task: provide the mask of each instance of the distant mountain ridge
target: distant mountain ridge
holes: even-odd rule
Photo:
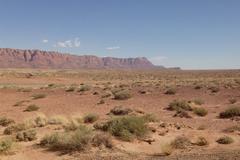
[[[70,69],[93,68],[108,68],[119,69],[123,68],[128,69],[144,69],[159,68],[152,64],[148,59],[144,57],[130,58],[124,58],[104,57],[100,57],[89,55],[77,55],[65,54],[58,52],[52,51],[30,50],[15,49],[7,48],[0,48],[0,68],[33,68],[66,69]]]

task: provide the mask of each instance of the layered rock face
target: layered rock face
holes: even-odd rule
[[[64,69],[69,69],[92,68],[113,68],[118,69],[116,68],[137,69],[143,69],[156,68],[148,59],[144,57],[132,58],[121,58],[105,57],[101,58],[96,56],[86,55],[80,56],[67,54],[63,54],[58,52],[47,51],[35,50],[22,50],[18,49],[0,48],[0,68],[41,68]]]

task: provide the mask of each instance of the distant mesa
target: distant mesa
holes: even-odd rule
[[[165,68],[153,65],[148,59],[144,57],[132,58],[124,58],[104,57],[100,57],[89,55],[80,55],[82,56],[66,54],[51,51],[31,50],[11,49],[9,48],[0,48],[0,68],[35,68],[58,69],[74,69],[89,68],[98,69],[96,68],[105,69],[103,68],[110,69],[144,69],[161,68]]]

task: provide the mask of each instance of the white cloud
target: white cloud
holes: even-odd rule
[[[73,40],[60,41],[55,44],[54,43],[54,47],[65,48],[75,48],[80,47],[80,42],[79,38],[76,38]]]
[[[45,39],[41,41],[43,42],[41,43],[48,43],[50,41],[46,39]]]
[[[106,50],[116,50],[121,48],[118,46],[114,46],[112,47],[107,47]]]
[[[164,56],[159,56],[155,57],[152,57],[148,59],[154,64],[157,65],[161,65],[164,60],[168,59],[168,57]]]

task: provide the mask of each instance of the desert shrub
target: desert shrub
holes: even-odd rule
[[[212,93],[216,93],[220,91],[220,88],[217,86],[211,86],[208,88]]]
[[[174,88],[170,88],[166,90],[165,93],[165,94],[169,95],[173,95],[176,94],[176,89]]]
[[[230,104],[235,104],[237,101],[237,99],[235,98],[230,98],[229,101]]]
[[[234,142],[234,141],[231,137],[227,136],[222,136],[224,137],[220,137],[219,140],[218,138],[216,142],[220,144],[230,144]]]
[[[114,107],[114,108],[110,110],[110,113],[114,115],[126,115],[132,112],[132,109],[128,108],[125,108],[121,106],[118,106]]]
[[[13,145],[13,140],[9,138],[4,138],[6,139],[1,139],[0,142],[0,155],[2,153],[6,153],[10,151]]]
[[[180,110],[176,111],[176,112],[173,117],[187,118],[192,118],[189,114],[189,113],[183,110]]]
[[[78,91],[78,92],[82,92],[91,90],[91,87],[88,85],[82,85],[82,87],[81,85]]]
[[[70,120],[69,121],[69,122],[64,124],[63,127],[65,130],[66,131],[74,131],[80,128],[82,128],[82,126],[77,120],[73,119],[72,119]]]
[[[15,123],[15,121],[11,119],[4,117],[0,117],[0,126],[1,126],[5,127],[11,124]]]
[[[85,116],[83,118],[84,123],[92,123],[98,120],[99,118],[99,116],[97,114],[91,113],[89,114],[88,114]]]
[[[146,125],[146,120],[145,122],[144,118],[136,116],[123,116],[125,117],[121,117],[115,118],[105,123],[104,127],[103,125],[103,130],[108,131],[113,135],[117,137],[122,140],[126,141],[130,141],[134,139],[135,137],[140,138],[146,135],[148,129]]]
[[[19,141],[32,141],[37,139],[36,134],[37,136],[37,132],[34,130],[28,130],[26,131],[18,132],[16,135],[16,139]]]
[[[39,110],[40,107],[34,104],[33,105],[29,105],[24,111],[26,112],[30,112]]]
[[[179,136],[177,137],[171,142],[171,146],[176,149],[184,149],[191,145],[191,143],[189,139],[187,137],[183,136]]]
[[[231,106],[231,107],[220,113],[219,116],[221,118],[231,118],[236,116],[240,116],[240,107],[238,106]]]
[[[71,152],[72,151],[81,151],[87,149],[90,144],[92,137],[92,130],[86,127],[82,127],[82,128],[71,132],[55,133],[45,136],[40,142],[40,144],[54,150],[58,150],[66,152],[67,151]]]
[[[46,97],[46,94],[39,93],[41,94],[34,94],[32,95],[32,99],[35,99],[33,100],[37,99],[41,99]]]
[[[171,155],[174,150],[174,149],[171,144],[168,143],[166,144],[161,145],[161,149],[163,154],[166,156],[167,156]]]
[[[70,87],[65,90],[67,92],[74,92],[75,91],[75,87]]]
[[[192,109],[188,102],[184,100],[176,100],[172,101],[169,105],[167,109],[173,111],[173,110],[178,111],[182,110],[191,111]]]
[[[92,142],[93,146],[98,147],[102,145],[103,145],[108,148],[112,148],[113,146],[113,144],[112,139],[110,135],[105,133],[98,133],[92,138]]]
[[[112,96],[112,94],[110,93],[105,93],[100,97],[103,98],[107,98]]]
[[[198,90],[202,88],[202,86],[201,85],[197,85],[193,88],[197,90]]]
[[[240,125],[236,125],[228,127],[222,131],[230,133],[232,132],[239,131],[240,133]]]
[[[121,91],[113,92],[114,98],[114,99],[119,100],[125,100],[131,98],[131,95],[129,91],[127,90],[119,90]]]
[[[205,108],[201,107],[196,107],[198,108],[194,108],[193,111],[195,114],[202,117],[207,115],[208,112]]]
[[[198,138],[195,144],[199,146],[204,146],[208,145],[208,140],[207,142],[206,138],[202,137],[198,137]]]
[[[204,102],[203,100],[198,98],[199,99],[195,99],[194,98],[193,103],[197,105],[201,105],[205,103]]]
[[[4,134],[9,135],[10,135],[17,132],[22,131],[27,129],[27,127],[25,123],[20,123],[12,125],[11,125],[6,128],[5,127]]]

